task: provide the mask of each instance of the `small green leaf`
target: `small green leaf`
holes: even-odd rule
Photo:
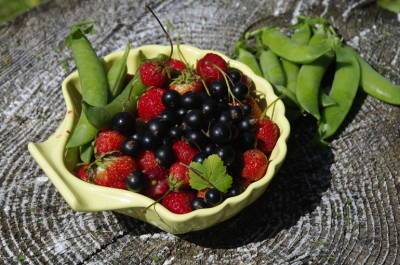
[[[190,165],[189,174],[189,183],[192,188],[196,190],[201,190],[212,187],[208,181],[207,183],[206,176],[206,168],[201,164],[196,162],[192,162]]]

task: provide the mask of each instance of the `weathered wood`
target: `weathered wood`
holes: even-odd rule
[[[70,55],[60,48],[69,24],[85,18],[94,18],[97,22],[98,34],[92,38],[98,51],[103,55],[123,47],[129,39],[135,46],[147,43],[167,43],[154,18],[144,11],[144,1],[77,1],[54,0],[0,27],[0,209],[0,263],[11,264],[19,259],[34,264],[300,264],[400,264],[399,250],[400,212],[399,202],[400,180],[400,109],[360,95],[347,127],[333,143],[332,148],[326,150],[311,148],[307,143],[312,136],[308,122],[303,120],[294,125],[286,162],[263,197],[235,218],[209,230],[176,237],[160,231],[146,224],[110,212],[92,213],[78,213],[71,210],[28,154],[26,148],[27,141],[43,141],[53,132],[63,117],[65,109],[60,88],[61,82],[69,72],[64,69],[61,62]],[[297,14],[323,16],[331,20],[350,45],[361,51],[362,55],[379,70],[399,82],[399,61],[400,19],[394,14],[377,9],[370,1],[327,0],[321,1],[288,0],[212,1],[181,1],[167,0],[154,3],[155,10],[164,21],[171,21],[185,42],[200,47],[230,52],[233,42],[245,28],[260,17],[283,14],[290,22]]]

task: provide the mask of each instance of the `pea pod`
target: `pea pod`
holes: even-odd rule
[[[67,148],[78,147],[87,143],[94,139],[97,134],[98,130],[98,129],[91,124],[88,119],[85,112],[85,105],[82,101],[82,106],[81,115],[78,122],[75,127],[68,141],[66,146]]]
[[[306,64],[310,63],[314,61],[332,49],[332,42],[330,39],[317,43],[311,43],[307,45],[303,44],[299,44],[289,38],[282,33],[278,30],[274,28],[268,28],[262,31],[262,38],[263,44],[270,48],[273,52],[283,58],[296,63]]]
[[[325,93],[321,93],[320,99],[321,103],[321,106],[324,107],[330,107],[336,105],[337,103],[334,99]]]
[[[259,57],[259,62],[261,67],[264,78],[266,79],[274,85],[277,86],[277,85],[282,86],[286,86],[286,78],[280,61],[277,55],[270,50],[262,50]]]
[[[89,163],[91,160],[93,155],[94,149],[94,148],[91,142],[89,142],[85,144],[80,146],[79,148],[80,156],[81,161],[85,163]]]
[[[137,73],[132,80],[128,83],[124,89],[112,102],[107,105],[103,107],[98,107],[86,105],[85,112],[89,120],[96,128],[100,129],[108,125],[114,115],[122,111],[134,111],[136,107],[136,102],[139,96],[145,91],[146,87],[141,81]]]
[[[361,85],[364,91],[374,97],[387,103],[395,105],[400,105],[400,86],[392,84],[389,80],[385,78],[377,72],[362,58],[357,54],[357,57],[361,67]]]
[[[307,65],[303,65],[300,69],[298,76],[296,92],[296,96],[299,103],[302,108],[312,115],[318,120],[320,119],[319,102],[319,95],[320,85],[324,75],[334,56],[333,52],[328,52],[322,56],[312,63]],[[321,27],[315,34],[310,41],[310,45],[316,45],[319,43],[323,42],[327,39],[325,32]]]
[[[283,95],[287,98],[282,99],[286,101],[285,102],[294,107],[296,107],[298,103],[297,102],[296,96],[293,92],[286,88],[287,87],[276,85],[278,86],[275,86],[276,91],[281,95]],[[287,102],[285,99],[289,99],[290,101],[291,102]]]
[[[238,55],[237,60],[245,64],[249,67],[250,67],[252,71],[256,74],[260,76],[262,76],[262,74],[259,66],[255,56],[253,54],[246,50],[242,48],[239,48],[238,51]]]
[[[97,56],[96,53],[80,27],[74,27],[71,31],[66,41],[67,46],[71,48],[73,57],[78,70],[81,87],[81,92],[83,100],[87,103],[94,106],[103,106],[107,104],[108,98],[108,90],[109,90],[106,72],[101,61]]]
[[[299,25],[298,29],[294,32],[291,38],[292,40],[301,45],[305,45],[308,44],[312,36],[312,31],[310,26],[308,23],[304,23],[300,25]]]
[[[359,63],[351,48],[347,47],[338,47],[336,50],[336,69],[332,86],[331,91],[329,95],[337,104],[333,106],[323,109],[321,122],[318,129],[322,140],[326,139],[334,135],[346,117],[351,107],[357,92],[360,82],[360,76],[361,72]]]
[[[283,70],[285,74],[286,78],[286,85],[287,89],[294,93],[296,93],[297,80],[300,67],[296,64],[284,59],[281,60],[282,64]]]
[[[127,71],[127,59],[130,49],[130,45],[129,42],[124,51],[124,52],[123,56],[115,61],[108,72],[107,75],[108,82],[111,96],[114,98],[118,95],[123,87],[124,81],[126,77]]]

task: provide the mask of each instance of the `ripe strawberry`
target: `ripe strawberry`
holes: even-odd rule
[[[178,161],[189,165],[195,155],[198,153],[198,150],[195,148],[191,146],[186,142],[182,140],[177,140],[172,146],[172,148]]]
[[[266,118],[262,119],[260,119],[257,124],[257,132],[256,137],[258,141],[258,146],[261,150],[267,154],[271,153],[279,137],[279,129],[277,125],[271,120]]]
[[[196,70],[197,74],[201,77],[208,83],[213,82],[211,81],[219,80],[223,79],[223,75],[220,70],[226,72],[228,66],[226,61],[220,56],[216,54],[211,53],[207,53],[206,55],[197,62]]]
[[[193,193],[191,192],[171,192],[165,196],[162,201],[162,203],[166,208],[175,213],[182,214],[192,212],[191,203],[195,197]]]
[[[155,154],[151,151],[145,150],[147,151],[142,152],[138,157],[138,166],[139,170],[143,171],[144,173],[148,174],[148,172],[161,168],[156,158]]]
[[[175,162],[177,163],[172,164],[169,170],[169,178],[170,186],[179,183],[179,188],[189,187],[189,169],[185,166],[179,162]]]
[[[186,67],[185,63],[180,60],[176,59],[171,59],[165,64],[169,67],[174,71],[179,73],[186,69]]]
[[[191,71],[187,70],[181,73],[170,85],[170,89],[175,90],[181,94],[182,95],[188,92],[199,92],[202,90],[203,86],[200,76],[199,76]]]
[[[129,156],[116,156],[112,157],[104,158],[100,163],[99,161],[95,176],[94,183],[104,186],[116,188],[126,189],[126,184],[125,182],[127,177],[136,169],[136,165],[134,159]]]
[[[162,97],[166,90],[159,88],[151,88],[142,94],[142,95],[139,99],[137,105],[137,109],[138,117],[145,121],[147,121],[159,115],[165,110],[165,106],[162,102]]]
[[[159,87],[163,87],[166,83],[167,79],[165,72],[162,65],[158,62],[154,61],[147,61],[149,62],[144,62],[139,68],[140,77],[143,84],[147,86]]]
[[[147,187],[144,192],[145,195],[152,198],[156,200],[160,199],[165,193],[169,191],[168,179],[159,179],[161,180],[154,179],[150,179],[150,180]]]
[[[85,181],[88,181],[90,176],[89,171],[89,164],[83,164],[85,165],[78,166],[75,170],[75,175],[79,178]]]
[[[268,165],[268,161],[267,158],[263,152],[257,149],[250,149],[252,150],[247,150],[243,155],[243,167],[241,172],[241,176],[246,180],[243,182],[249,182],[247,181],[253,182],[258,180],[264,176]]]
[[[98,133],[95,143],[95,148],[96,154],[103,154],[111,152],[120,151],[122,145],[126,139],[126,137],[117,131],[111,130],[103,130]]]

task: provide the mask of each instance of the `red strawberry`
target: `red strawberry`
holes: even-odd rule
[[[241,172],[241,176],[246,180],[243,182],[253,182],[258,180],[264,176],[268,165],[268,161],[267,158],[263,152],[257,149],[250,149],[252,150],[247,150],[243,155],[243,167]]]
[[[173,71],[177,72],[181,72],[186,69],[186,67],[185,63],[180,60],[175,59],[171,59],[167,62],[167,66],[169,66]]]
[[[181,214],[188,213],[192,211],[191,204],[193,200],[195,197],[193,193],[191,192],[170,192],[163,198],[162,203],[166,208],[175,213]]]
[[[191,146],[186,142],[182,140],[177,140],[172,146],[173,152],[174,150],[175,155],[178,160],[179,161],[185,164],[190,164],[190,163],[195,155],[198,153],[198,150],[195,148]]]
[[[85,181],[88,181],[89,179],[89,174],[90,176],[88,169],[89,171],[89,164],[83,164],[85,165],[78,166],[75,170],[75,175],[79,178]]]
[[[159,179],[161,180],[154,179],[150,179],[150,180],[147,187],[144,192],[145,195],[152,198],[156,200],[160,199],[165,193],[169,191],[168,179]]]
[[[257,132],[256,137],[258,141],[258,146],[261,150],[267,154],[271,153],[279,137],[279,128],[272,120],[264,118],[266,119],[260,119],[257,124]]]
[[[153,61],[149,61],[144,63],[139,67],[139,69],[140,77],[143,84],[147,86],[159,87],[163,87],[165,84],[167,80],[165,72],[163,69],[163,67],[160,63]]]
[[[203,86],[202,82],[200,80],[196,80],[188,83],[176,83],[174,80],[174,82],[170,84],[170,89],[174,90],[178,92],[182,95],[188,92],[199,92],[202,90]]]
[[[165,110],[165,106],[162,102],[162,97],[166,90],[159,88],[151,88],[142,94],[142,95],[139,99],[137,105],[137,109],[138,117],[144,120],[145,121],[147,121],[159,115]]]
[[[96,171],[96,175],[94,179],[94,183],[104,186],[117,188],[126,189],[126,182],[125,184],[126,179],[136,168],[135,162],[133,158],[129,156],[116,156],[112,157],[105,158],[101,161],[99,166],[98,166]]]
[[[111,130],[103,130],[98,133],[95,143],[95,149],[97,154],[103,154],[111,152],[120,151],[122,145],[126,139],[126,137],[117,131]]]
[[[152,151],[145,150],[147,151],[145,151],[139,155],[138,160],[138,166],[139,170],[143,171],[144,173],[149,174],[147,173],[154,170],[158,170],[160,167],[155,155]]]
[[[181,188],[182,187],[189,187],[189,169],[185,166],[179,162],[175,162],[177,163],[172,164],[169,170],[169,181],[175,182],[173,183],[179,182]]]
[[[228,66],[226,61],[220,56],[216,54],[211,53],[207,53],[206,55],[197,62],[196,70],[197,74],[201,77],[208,83],[213,82],[211,81],[219,80],[223,79],[223,75],[221,72],[221,70],[225,72],[226,71]]]

